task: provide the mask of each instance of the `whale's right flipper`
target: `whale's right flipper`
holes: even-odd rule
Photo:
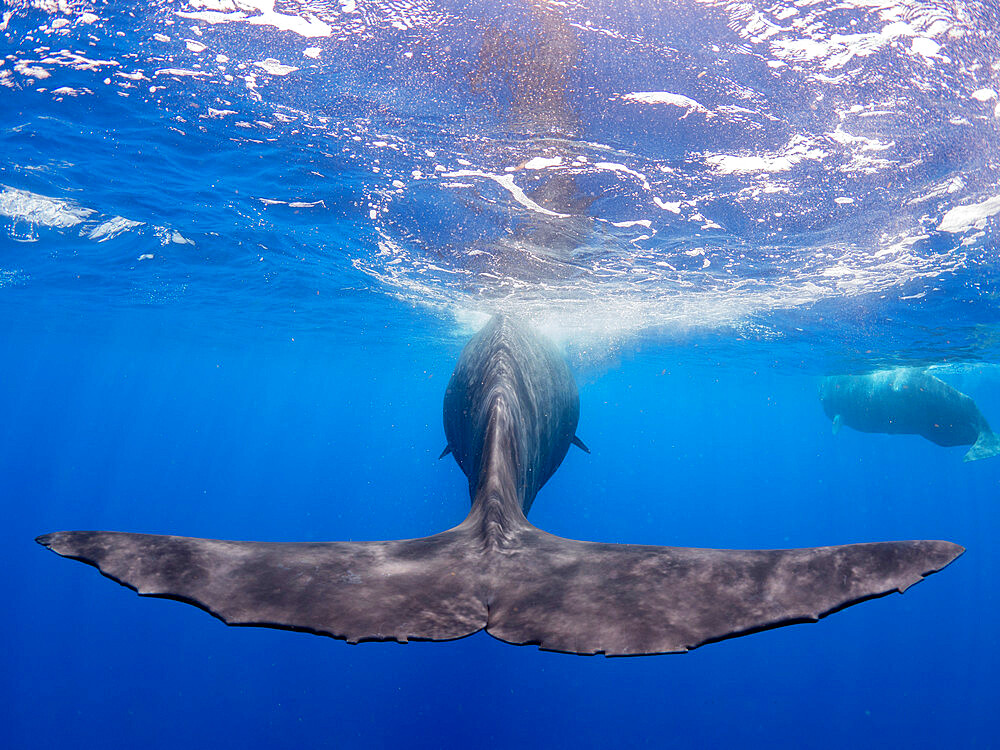
[[[615,656],[683,652],[703,644],[789,624],[814,621],[848,606],[906,588],[949,564],[964,551],[961,546],[941,541],[888,542],[801,549],[745,551],[596,543],[562,539],[533,528],[522,533],[517,554],[506,557],[499,569],[501,581],[491,604],[487,632],[502,641],[562,652]]]

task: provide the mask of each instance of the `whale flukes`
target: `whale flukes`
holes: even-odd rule
[[[95,566],[105,575],[143,595],[179,600],[202,608],[229,625],[257,626],[304,631],[350,641],[454,640],[484,629],[503,642],[577,654],[636,655],[682,652],[710,642],[785,625],[813,621],[852,604],[905,589],[954,560],[964,550],[947,542],[924,541],[863,544],[808,549],[749,551],[699,549],[585,542],[556,537],[528,525],[518,531],[503,550],[485,552],[476,530],[462,526],[427,538],[378,542],[289,543],[240,542],[102,531],[73,531],[45,535],[37,541],[57,553]]]

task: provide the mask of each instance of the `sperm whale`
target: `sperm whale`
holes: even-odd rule
[[[843,424],[863,432],[894,434],[916,434],[941,446],[947,447],[965,445],[971,446],[963,458],[967,462],[1000,455],[1000,438],[992,430],[973,399],[920,368],[897,368],[858,375],[838,375],[825,377],[820,386],[820,397],[825,413],[833,421],[835,434]]]
[[[899,541],[785,550],[721,550],[588,542],[557,537],[533,526],[526,517],[538,492],[556,470],[575,441],[579,414],[578,391],[567,365],[553,345],[509,318],[496,316],[465,346],[443,397],[446,446],[468,479],[472,510],[460,524],[441,533],[418,539],[364,542],[278,543],[216,540],[107,531],[68,531],[41,535],[36,541],[58,554],[95,566],[105,575],[143,595],[173,599],[200,607],[228,624],[299,630],[355,642],[459,639],[482,630],[507,643],[578,654],[635,655],[682,652],[710,642],[789,624],[815,621],[846,606],[905,589],[953,561],[964,549],[947,541]]]

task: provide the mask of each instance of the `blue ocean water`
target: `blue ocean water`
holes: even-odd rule
[[[167,0],[146,4],[10,0],[0,5],[0,414],[4,654],[0,666],[5,746],[61,744],[77,748],[206,746],[793,747],[993,747],[998,743],[996,639],[1000,458],[962,463],[963,448],[942,448],[915,436],[833,432],[816,395],[823,374],[926,365],[1000,425],[997,226],[1000,63],[996,4],[929,0],[570,2]],[[453,643],[349,644],[297,633],[226,626],[193,606],[142,597],[34,544],[43,531],[96,528],[216,538],[290,541],[413,538],[454,526],[468,511],[467,481],[450,458],[439,462],[443,389],[465,341],[496,310],[524,318],[562,346],[581,390],[580,434],[593,454],[573,450],[531,508],[532,523],[567,538],[719,548],[780,548],[897,539],[950,539],[968,548],[959,561],[915,587],[820,620],[709,645],[684,655],[620,659],[570,656],[505,645],[482,633]]]

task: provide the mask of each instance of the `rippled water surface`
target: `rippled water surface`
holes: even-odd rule
[[[989,358],[995,356],[998,70],[995,8],[989,4],[874,0],[756,5],[742,2],[602,3],[271,2],[264,0],[200,0],[133,7],[71,2],[10,3],[3,15],[1,214],[6,248],[0,269],[9,300],[38,293],[71,309],[95,298],[119,308],[148,304],[248,316],[274,331],[418,307],[467,331],[496,309],[519,313],[568,344],[700,336],[804,348],[819,364],[876,353],[881,359]]]

